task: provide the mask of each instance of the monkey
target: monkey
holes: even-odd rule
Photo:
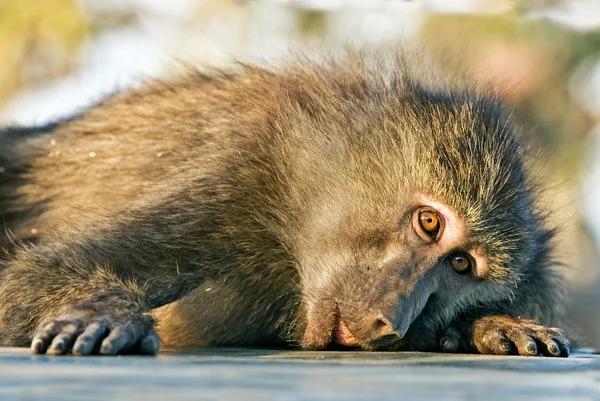
[[[541,203],[528,143],[494,91],[431,73],[399,56],[390,63],[368,63],[350,57],[341,61],[297,60],[275,66],[240,64],[236,69],[205,72],[191,69],[176,79],[151,81],[142,87],[116,93],[72,117],[41,127],[4,128],[0,136],[0,212],[2,219],[0,278],[0,345],[29,346],[34,354],[73,355],[157,354],[160,347],[290,347],[310,350],[355,349],[378,351],[421,351],[568,357],[571,344],[562,328],[566,297],[552,241],[555,232]]]

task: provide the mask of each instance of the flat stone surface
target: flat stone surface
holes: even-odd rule
[[[27,349],[0,348],[0,400],[125,400],[272,400],[391,400],[402,399],[437,400],[441,399],[494,400],[600,400],[600,356],[578,353],[568,358],[509,357],[423,353],[316,352],[279,350],[209,349],[190,352],[163,352],[157,357],[126,356],[122,357],[64,357],[32,356]]]

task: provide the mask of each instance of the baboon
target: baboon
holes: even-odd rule
[[[35,354],[155,354],[160,347],[239,346],[299,347],[304,349],[353,348],[368,350],[406,350],[559,356],[569,355],[569,343],[560,326],[565,297],[552,251],[553,230],[540,202],[527,145],[497,96],[487,89],[425,73],[405,60],[369,64],[351,57],[343,61],[313,62],[304,59],[273,67],[246,65],[227,71],[188,71],[185,76],[112,95],[77,116],[39,128],[5,128],[0,135],[0,246],[4,253],[0,266],[0,344],[30,347]]]

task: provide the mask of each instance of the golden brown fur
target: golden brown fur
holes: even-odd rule
[[[410,329],[391,348],[438,349],[521,354],[535,339],[541,352],[550,355],[568,354],[568,343],[561,332],[524,320],[514,321],[502,316],[525,316],[553,326],[558,320],[564,297],[548,251],[551,232],[545,226],[525,164],[524,148],[494,97],[416,76],[403,62],[387,69],[352,62],[321,65],[304,61],[270,70],[243,65],[236,73],[190,73],[175,83],[156,82],[143,89],[117,94],[72,119],[43,130],[11,129],[0,135],[0,164],[6,166],[0,182],[0,207],[7,235],[0,242],[10,253],[0,274],[0,342],[27,346],[35,332],[34,352],[66,352],[91,322],[98,322],[102,336],[119,326],[127,335],[121,348],[113,344],[75,345],[76,353],[153,352],[151,312],[163,341],[170,346],[298,344],[310,348],[325,348],[342,318],[364,349],[386,349],[371,332],[370,311],[398,309],[397,299],[406,299],[412,314]],[[460,239],[484,249],[488,270],[483,280],[456,276],[443,268],[449,249],[430,251],[405,224],[409,212],[425,198],[442,201],[465,224]],[[50,345],[56,333],[76,333]],[[14,248],[15,239],[33,243]],[[529,335],[510,336],[510,330]]]

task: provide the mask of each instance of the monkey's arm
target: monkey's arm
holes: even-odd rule
[[[504,355],[515,354],[530,356],[538,354],[549,356],[568,356],[570,352],[570,343],[563,331],[555,326],[556,321],[551,316],[555,312],[547,311],[527,295],[523,294],[523,299],[510,302],[500,303],[486,307],[470,310],[454,320],[452,324],[440,333],[435,340],[438,349],[445,352],[469,352]],[[548,289],[538,289],[532,287],[524,291],[539,291],[535,295],[535,301],[548,302],[547,295],[551,298],[553,294],[544,294]],[[558,304],[555,308],[560,309],[563,305]],[[549,302],[545,305],[554,305]]]
[[[570,352],[570,343],[562,329],[556,327],[558,320],[554,319],[556,311],[563,308],[562,299],[556,299],[553,288],[537,288],[533,285],[525,284],[516,293],[513,301],[497,302],[468,309],[452,320],[448,326],[426,332],[422,330],[414,333],[409,332],[406,341],[408,348],[421,351],[475,353],[505,355],[517,354],[527,356],[542,354],[546,356],[568,356]],[[550,310],[553,304],[556,310]],[[556,283],[548,282],[549,286]]]
[[[210,257],[197,251],[191,254],[189,242],[205,234],[207,222],[182,221],[181,210],[171,206],[171,200],[167,197],[159,202],[129,212],[124,216],[99,221],[94,229],[83,232],[61,233],[60,237],[43,245],[22,247],[11,260],[5,261],[5,269],[0,272],[0,343],[11,345],[23,345],[33,337],[31,345],[34,352],[62,354],[72,350],[77,354],[103,353],[108,354],[132,352],[155,353],[159,346],[149,311],[177,299],[199,284],[204,276],[203,261]]]

